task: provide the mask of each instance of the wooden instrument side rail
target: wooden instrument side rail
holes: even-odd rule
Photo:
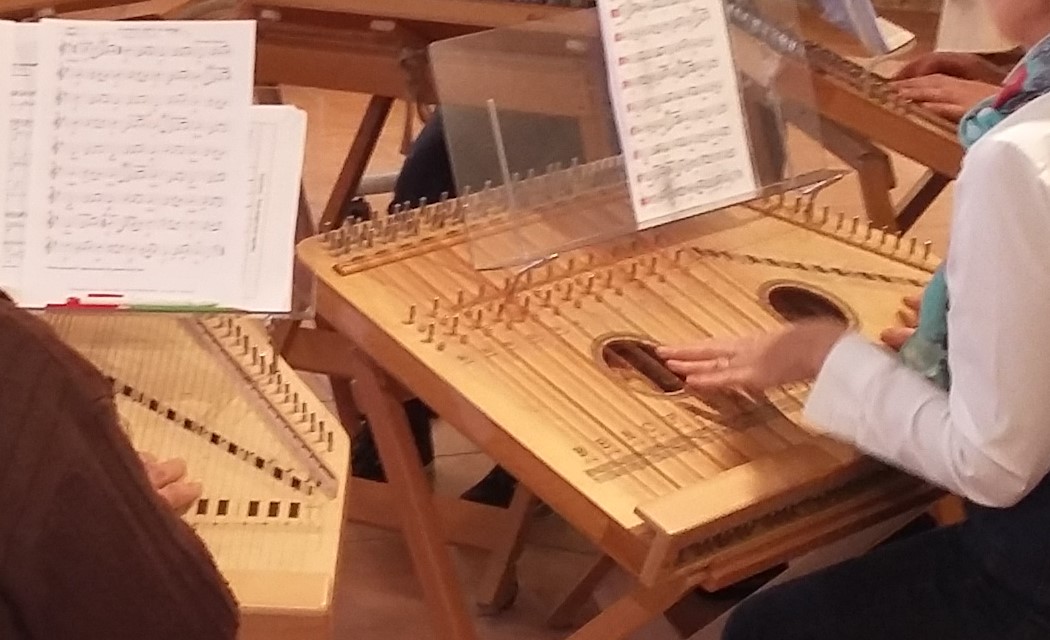
[[[912,509],[930,505],[944,493],[904,475],[893,480],[894,492],[883,486],[888,470],[874,460],[846,460],[817,445],[804,444],[730,470],[713,479],[692,485],[638,507],[636,511],[651,528],[653,540],[639,579],[649,585],[671,573],[684,570],[707,589],[716,590],[798,555],[801,549],[814,549],[829,541]],[[848,458],[849,449],[841,448]]]

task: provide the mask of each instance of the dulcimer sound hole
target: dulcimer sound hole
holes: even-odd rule
[[[807,319],[826,318],[833,319],[845,324],[851,324],[850,313],[839,303],[833,300],[828,296],[809,288],[793,284],[782,283],[766,287],[765,298],[769,305],[776,313],[789,322],[793,322]]]
[[[649,391],[665,394],[675,394],[684,390],[684,381],[676,374],[666,367],[663,361],[656,353],[656,345],[634,338],[623,337],[610,340],[604,343],[601,348],[601,357],[605,365],[634,387],[643,386]]]

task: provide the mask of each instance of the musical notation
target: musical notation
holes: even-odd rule
[[[36,94],[36,77],[38,58],[35,36],[36,24],[9,25],[7,34],[13,46],[10,73],[10,82],[7,89],[8,109],[6,122],[0,122],[6,128],[7,138],[6,160],[7,166],[5,185],[0,209],[3,213],[0,230],[4,242],[0,246],[0,285],[11,295],[17,297],[22,287],[25,247],[28,187],[30,171],[31,143]]]
[[[26,255],[30,264],[42,273],[46,282],[33,284],[45,290],[95,289],[155,292],[157,299],[170,299],[168,293],[199,300],[230,299],[242,284],[237,275],[246,254],[249,110],[253,72],[253,25],[244,22],[204,23],[124,23],[45,21],[39,25],[40,62],[37,92],[38,135],[33,135],[32,174],[49,178],[31,183],[29,234],[35,239]],[[110,272],[104,286],[98,279],[98,272]]]
[[[55,256],[60,268],[63,260],[69,258],[78,267],[83,264],[82,257],[86,254],[97,256],[96,261],[102,262],[102,256],[123,261],[131,258],[148,260],[177,258],[190,263],[203,261],[225,255],[226,249],[222,244],[176,243],[169,244],[151,243],[147,244],[91,240],[64,241],[50,240],[44,247],[45,253],[51,256]],[[128,269],[127,263],[113,265],[112,269]],[[137,268],[145,269],[144,265]]]
[[[599,10],[614,104],[636,218],[642,228],[713,208],[754,193],[756,185],[723,4],[720,0],[601,0]]]

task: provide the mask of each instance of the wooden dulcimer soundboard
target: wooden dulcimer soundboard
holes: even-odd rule
[[[341,426],[298,375],[273,353],[261,322],[234,316],[178,317],[152,314],[113,315],[76,312],[43,314],[59,336],[112,380],[117,410],[134,447],[162,459],[177,457],[187,461],[189,479],[202,483],[204,492],[185,517],[206,544],[239,603],[242,617],[239,637],[248,640],[287,638],[332,639],[332,612],[349,464],[349,440]]]
[[[547,247],[553,234],[580,238],[582,230],[623,215],[630,202],[622,188],[606,188],[516,213],[508,212],[499,188],[345,228],[302,242],[298,255],[318,275],[318,311],[389,373],[470,438],[622,566],[649,584],[683,578],[713,590],[879,521],[929,503],[939,492],[912,478],[873,462],[850,448],[812,433],[800,419],[807,385],[779,388],[756,401],[734,394],[697,395],[691,392],[653,356],[655,345],[753,333],[808,314],[833,314],[871,337],[894,322],[901,295],[919,292],[936,263],[928,250],[841,216],[815,211],[807,200],[762,202],[757,208],[734,207],[589,248],[566,252],[517,276],[509,270],[476,271],[472,265],[472,241],[513,228],[515,240]],[[522,182],[519,193],[588,183],[588,173],[610,169],[611,160]]]

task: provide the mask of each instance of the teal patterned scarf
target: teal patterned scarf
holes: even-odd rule
[[[1024,105],[1050,91],[1050,36],[1031,49],[1007,77],[999,93],[978,104],[965,115],[959,126],[959,136],[964,148],[968,149],[986,133]],[[943,263],[938,267],[924,292],[917,330],[899,351],[902,360],[944,389],[949,388],[950,378],[947,357],[948,338],[947,317],[949,302]]]

